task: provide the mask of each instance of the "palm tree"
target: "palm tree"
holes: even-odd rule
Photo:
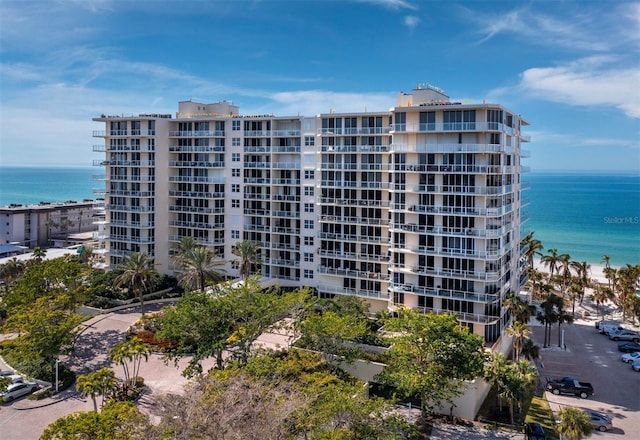
[[[531,336],[531,331],[524,322],[518,321],[512,321],[510,326],[505,329],[505,334],[513,338],[513,349],[516,361],[520,360],[519,359],[523,344],[523,341]]]
[[[544,247],[541,241],[533,238],[535,231],[531,231],[529,234],[522,239],[522,244],[525,248],[523,255],[528,261],[528,267],[533,269],[534,265],[534,260],[535,256],[542,256],[541,250],[545,248]]]
[[[561,280],[561,292],[563,296],[566,294],[566,290],[572,277],[571,270],[571,262],[569,254],[562,254],[558,256],[560,266],[559,269],[559,273]]]
[[[591,297],[594,302],[595,302],[599,312],[601,312],[602,319],[604,319],[604,311],[601,306],[606,302],[613,299],[614,296],[613,293],[609,287],[603,286],[599,283],[595,283],[593,293]]]
[[[498,402],[500,411],[502,411],[502,397],[505,385],[505,378],[507,370],[507,361],[501,353],[497,352],[492,354],[490,362],[485,364],[483,374],[483,378],[495,389],[498,396]]]
[[[197,246],[187,252],[180,258],[182,270],[178,276],[179,282],[184,286],[188,286],[194,289],[204,291],[207,281],[223,281],[222,270],[217,268],[226,263],[224,261],[217,259],[215,253],[208,248],[203,246]]]
[[[541,256],[541,264],[549,269],[549,279],[552,280],[555,272],[558,268],[559,261],[560,261],[557,248],[553,248],[547,250],[548,255]]]
[[[104,405],[105,396],[116,389],[117,383],[114,372],[108,368],[104,367],[97,371],[82,375],[77,378],[76,388],[82,395],[84,397],[90,396],[92,400],[95,412],[97,412],[96,394],[99,393],[102,395],[102,405]]]
[[[628,264],[618,270],[618,275],[617,292],[618,290],[617,300],[618,306],[622,309],[623,315],[623,320],[626,319],[627,313],[633,302],[629,300],[634,294],[635,296],[637,290],[640,285],[640,265],[631,266],[633,265]]]
[[[557,322],[558,318],[557,310],[555,306],[559,298],[561,300],[557,295],[551,294],[541,305],[541,311],[537,313],[537,319],[545,326],[544,343],[543,347],[547,347],[550,341],[551,326]]]
[[[246,279],[250,274],[252,265],[257,265],[261,262],[260,255],[260,248],[257,243],[245,240],[236,244],[232,251],[233,254],[240,257],[239,268],[239,274],[242,279]]]
[[[521,353],[524,358],[532,361],[539,358],[540,351],[540,347],[534,343],[531,339],[525,339],[523,344]]]
[[[531,284],[532,296],[535,299],[542,299],[546,298],[551,289],[549,285],[546,281],[542,273],[534,268],[530,268],[530,272],[529,279]]]
[[[32,252],[32,258],[38,263],[42,262],[42,261],[46,256],[46,250],[41,248],[40,246],[35,246]]]
[[[562,347],[562,332],[561,327],[563,323],[573,323],[574,319],[573,315],[566,312],[563,307],[564,299],[563,301],[561,297],[562,303],[561,301],[557,307],[557,312],[558,334],[558,347]]]
[[[572,303],[572,315],[575,316],[575,304],[576,300],[584,296],[584,288],[579,284],[574,283],[569,287],[569,291],[568,296]]]
[[[582,287],[582,294],[580,298],[580,303],[581,305],[584,297],[584,289],[591,287],[591,283],[589,275],[591,265],[585,261],[578,262],[574,261],[570,263],[572,268],[577,271],[576,272],[578,280],[578,284]]]
[[[611,268],[610,263],[610,256],[605,254],[602,258],[602,263],[604,263],[605,267],[603,271],[604,275],[608,279],[609,285],[608,287],[611,289],[611,280],[609,277],[610,272]]]
[[[583,411],[579,409],[571,407],[563,407],[558,413],[560,423],[557,426],[558,433],[569,440],[580,440],[590,435],[592,432],[591,420],[589,415]]]
[[[143,293],[156,281],[159,276],[157,272],[153,267],[153,259],[146,254],[135,252],[124,258],[119,267],[124,271],[115,280],[115,287],[121,287],[125,286],[131,289],[140,302],[141,308],[141,313],[144,314],[144,310]]]
[[[1,270],[2,278],[5,284],[9,284],[21,276],[25,269],[25,262],[14,257],[7,261],[1,266]]]
[[[143,358],[147,361],[149,356],[153,351],[151,345],[145,343],[134,337],[127,341],[120,342],[110,349],[108,356],[111,361],[121,365],[123,367],[125,387],[135,384],[136,379],[139,375],[140,366]],[[133,363],[130,368],[129,362]]]

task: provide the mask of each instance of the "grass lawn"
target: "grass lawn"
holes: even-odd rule
[[[526,423],[531,422],[537,422],[543,427],[547,436],[547,439],[552,440],[558,440],[559,437],[555,429],[555,421],[552,412],[543,392],[536,392],[536,394],[532,397],[525,421]]]

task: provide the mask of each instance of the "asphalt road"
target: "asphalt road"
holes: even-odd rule
[[[557,396],[547,391],[547,398],[555,412],[565,405],[583,409],[589,409],[607,414],[613,418],[613,429],[607,432],[595,431],[590,438],[599,440],[622,439],[640,440],[640,373],[633,371],[629,364],[620,361],[622,353],[617,350],[617,343],[598,333],[594,325],[597,318],[587,318],[587,320],[579,319],[571,325],[563,325],[566,351],[558,348],[558,332],[557,325],[552,331],[552,347],[541,351],[541,358],[537,362],[540,375],[544,385],[544,377],[560,378],[566,376],[570,376],[584,382],[589,382],[593,385],[595,394],[586,399],[567,395]],[[543,327],[532,327],[534,339],[541,347],[543,340]]]

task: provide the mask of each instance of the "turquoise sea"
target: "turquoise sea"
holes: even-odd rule
[[[531,187],[525,194],[531,204],[523,210],[530,217],[523,229],[535,231],[535,237],[542,241],[545,249],[556,248],[562,253],[569,253],[573,260],[584,261],[597,265],[601,263],[602,255],[611,255],[611,265],[640,264],[640,174],[628,174],[533,172],[523,176],[523,181]],[[30,203],[91,199],[95,198],[93,189],[101,187],[102,182],[92,181],[92,175],[99,174],[102,169],[90,168],[29,168],[0,166],[0,207],[13,203],[25,204]]]

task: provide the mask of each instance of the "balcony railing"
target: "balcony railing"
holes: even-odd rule
[[[389,146],[389,150],[392,152],[419,153],[503,153],[508,152],[513,148],[500,144],[477,143],[453,144],[416,144],[394,143]]]
[[[389,223],[388,219],[370,218],[361,217],[331,216],[326,215],[324,216],[318,216],[318,220],[321,222],[340,223],[360,224],[371,225],[388,225]]]
[[[378,272],[362,271],[329,267],[321,265],[317,267],[317,272],[322,274],[339,276],[343,277],[385,281],[389,280],[388,276]]]
[[[389,299],[388,291],[369,290],[361,289],[346,288],[333,286],[324,285],[320,284],[322,285],[318,285],[317,289],[320,293],[324,293],[340,295],[348,295],[361,297],[365,298],[369,298],[387,300]]]
[[[169,134],[170,137],[221,137],[225,136],[225,130],[208,131],[210,130],[200,130],[198,131],[170,131]]]
[[[344,241],[353,242],[376,243],[388,243],[389,241],[388,237],[377,236],[361,235],[339,234],[335,233],[321,232],[317,236],[322,239]]]

